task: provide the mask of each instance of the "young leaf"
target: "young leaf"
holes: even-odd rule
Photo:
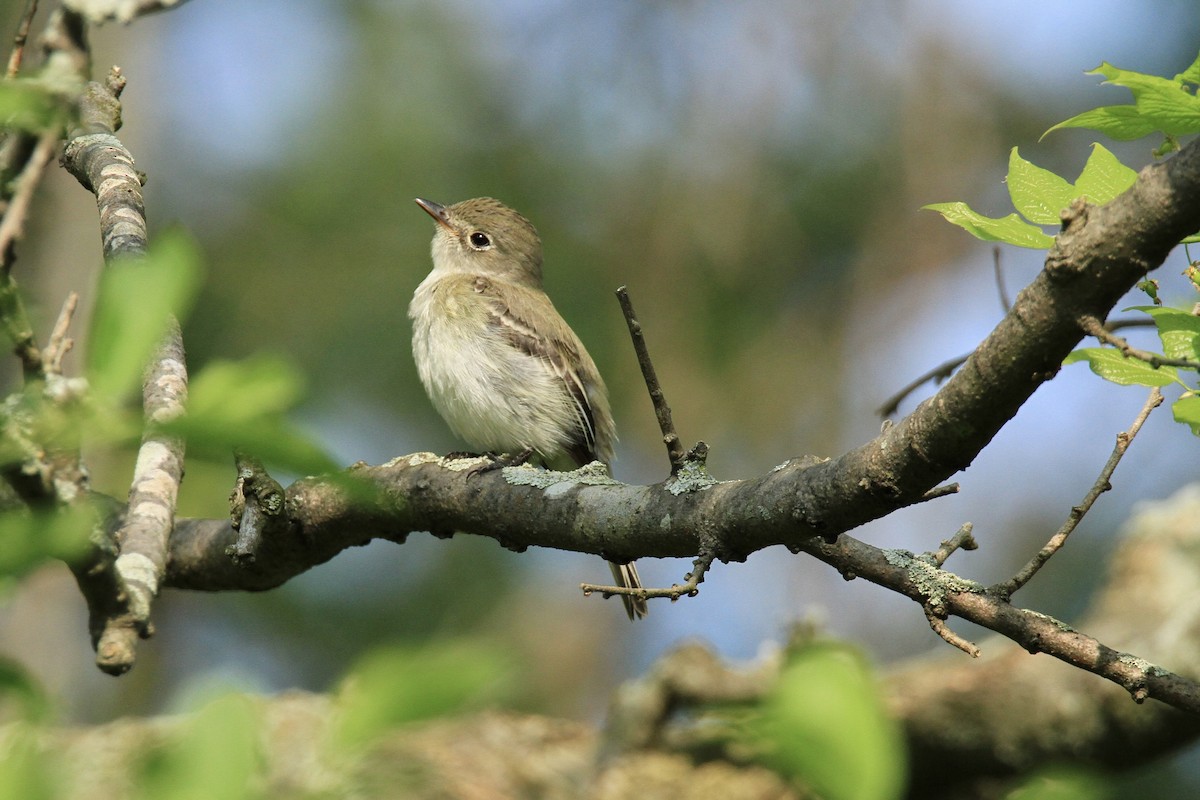
[[[1103,378],[1120,385],[1165,386],[1178,381],[1176,369],[1166,365],[1155,368],[1143,361],[1125,356],[1115,349],[1098,347],[1078,349],[1069,354],[1063,363],[1067,365],[1079,362],[1086,362],[1093,372]]]
[[[271,356],[256,356],[240,362],[216,361],[207,366],[190,382],[188,413],[164,426],[165,431],[188,438],[188,454],[219,460],[228,459],[234,449],[241,449],[277,467],[301,475],[326,473],[337,469],[335,462],[319,447],[287,420],[285,414],[303,394],[302,377],[292,366]]]
[[[842,644],[816,643],[793,655],[780,677],[773,694],[764,701],[760,717],[749,720],[747,729],[753,743],[763,750],[765,761],[783,774],[794,776],[813,788],[817,795],[832,800],[883,800],[902,796],[906,769],[902,740],[896,724],[885,710],[872,674],[860,655]]]
[[[1163,354],[1169,358],[1200,361],[1200,318],[1182,309],[1159,306],[1137,306],[1125,310],[1133,310],[1145,312],[1153,318],[1163,347]]]
[[[1060,213],[1080,194],[1074,186],[1054,173],[1037,166],[1022,158],[1015,146],[1010,152],[1009,166],[1007,178],[1008,189],[1015,209],[1031,222],[1043,225],[1060,225]]]
[[[1177,74],[1174,78],[1175,81],[1181,83],[1200,84],[1200,52],[1192,63],[1184,72]]]
[[[337,739],[344,746],[353,748],[365,745],[385,731],[403,724],[457,713],[506,694],[515,675],[512,661],[506,652],[481,642],[453,641],[418,648],[396,646],[378,649],[367,654],[352,670],[337,693],[338,716]]]
[[[1137,172],[1121,163],[1111,152],[1098,143],[1094,143],[1092,152],[1075,184],[1076,196],[1086,197],[1089,202],[1100,205],[1107,203],[1131,187],[1137,178]]]
[[[1194,435],[1200,436],[1200,395],[1192,394],[1185,394],[1172,405],[1173,414],[1176,421],[1187,425],[1191,428]]]
[[[1159,131],[1169,137],[1200,132],[1200,99],[1184,87],[1184,80],[1196,70],[1195,62],[1186,72],[1171,79],[1125,70],[1104,63],[1088,74],[1102,75],[1108,83],[1129,88],[1134,97],[1134,105],[1102,107],[1073,117],[1051,128],[1047,132],[1066,127],[1083,127],[1095,129],[1119,140],[1134,139]]]
[[[1130,141],[1150,135],[1158,130],[1155,123],[1141,115],[1136,106],[1130,105],[1115,105],[1100,107],[1083,112],[1053,126],[1044,133],[1041,138],[1056,130],[1068,128],[1080,128],[1093,130],[1119,141]]]
[[[262,724],[261,713],[253,701],[242,695],[228,694],[213,701],[198,711],[174,734],[166,745],[150,753],[141,771],[138,796],[163,800],[242,800],[261,796],[256,778],[264,772],[260,741]]]
[[[0,577],[18,577],[49,560],[72,561],[82,556],[89,545],[89,535],[95,520],[93,512],[85,504],[59,509],[35,512],[10,511],[0,515],[0,541],[4,541],[4,547],[0,549]]]
[[[1000,219],[989,218],[976,212],[963,202],[950,202],[925,205],[923,209],[938,211],[948,221],[963,228],[978,238],[987,241],[1000,241],[1018,246],[1036,249],[1048,249],[1053,243],[1053,238],[1037,227],[1024,221],[1015,213]]]
[[[0,125],[7,129],[18,129],[34,132],[46,129],[54,125],[62,125],[67,117],[65,110],[66,105],[62,98],[56,95],[46,88],[26,80],[0,81]]]
[[[101,276],[88,344],[87,372],[90,384],[96,396],[103,401],[116,402],[139,386],[142,373],[151,354],[166,330],[170,315],[181,317],[189,306],[200,285],[200,266],[196,246],[184,234],[161,234],[146,258],[121,260],[107,265]]]

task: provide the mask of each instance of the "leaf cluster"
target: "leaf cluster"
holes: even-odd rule
[[[1079,200],[1103,206],[1132,186],[1138,174],[1097,142],[1078,178],[1072,182],[1021,157],[1015,146],[1010,154],[1006,183],[1015,212],[1002,218],[987,217],[963,202],[936,203],[925,206],[980,239],[1036,249],[1048,249],[1055,241],[1041,226],[1059,225],[1061,212]],[[1133,104],[1106,106],[1083,112],[1050,128],[1046,133],[1068,128],[1088,128],[1121,141],[1161,133],[1165,142],[1155,151],[1159,156],[1178,148],[1178,137],[1200,132],[1200,53],[1189,67],[1171,79],[1118,68],[1106,63],[1087,74],[1102,75],[1108,83],[1130,89],[1134,100]],[[1163,360],[1200,363],[1200,318],[1192,311],[1160,307],[1156,283],[1148,279],[1139,286],[1157,305],[1128,308],[1150,315],[1162,341],[1163,353],[1149,359],[1139,359],[1114,349],[1102,347],[1077,349],[1063,363],[1086,363],[1100,377],[1121,385],[1166,386],[1177,383],[1185,391],[1173,405],[1175,419],[1200,436],[1200,394],[1179,374],[1183,368],[1157,362]],[[1193,263],[1186,274],[1199,288]],[[1200,242],[1200,234],[1183,239],[1183,244]]]

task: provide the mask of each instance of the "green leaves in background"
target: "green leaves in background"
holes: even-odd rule
[[[183,319],[200,286],[202,272],[195,244],[182,232],[159,235],[146,258],[123,260],[106,266],[101,279],[89,343],[87,373],[98,407],[109,413],[106,438],[113,440],[137,436],[137,427],[115,413],[121,402],[140,387],[145,368],[173,317]],[[273,465],[300,474],[330,471],[337,467],[323,451],[287,422],[285,414],[301,397],[303,381],[298,371],[279,359],[260,355],[241,362],[217,361],[190,378],[187,416],[167,424],[166,431],[186,437],[191,454],[227,461],[237,446]]]
[[[0,587],[6,581],[21,577],[46,561],[57,559],[70,563],[81,558],[89,546],[89,536],[97,520],[94,510],[83,503],[44,511],[17,510],[0,514],[0,541],[4,541],[4,547],[0,549]]]
[[[37,132],[63,126],[69,117],[69,103],[62,94],[30,80],[19,79],[0,82],[0,127],[9,130],[15,129]]]
[[[762,753],[762,760],[780,773],[797,778],[827,800],[883,800],[902,796],[905,788],[906,762],[902,736],[894,720],[886,713],[874,676],[859,653],[840,643],[818,642],[792,654],[772,695],[764,700],[760,713],[746,722],[751,744]]]
[[[1018,213],[1001,218],[991,218],[974,211],[965,202],[933,203],[922,208],[940,212],[946,220],[987,241],[998,241],[1033,249],[1045,249],[1053,245],[1053,239],[1039,225],[1060,225],[1060,213],[1078,198],[1084,197],[1091,203],[1103,205],[1130,187],[1136,178],[1136,173],[1119,162],[1113,154],[1101,145],[1095,145],[1078,179],[1073,183],[1022,158],[1016,147],[1011,150],[1006,181],[1014,207]]]
[[[459,713],[501,700],[513,690],[517,676],[513,661],[506,651],[479,642],[455,641],[418,647],[392,646],[371,651],[352,669],[337,693],[338,712],[337,739],[341,745],[351,749],[365,745],[389,729],[408,723]]]
[[[1115,795],[1111,777],[1080,769],[1065,766],[1045,769],[1025,781],[1005,796],[1005,800],[1104,800]]]
[[[0,715],[6,722],[0,730],[0,791],[7,797],[33,798],[37,800],[61,797],[55,776],[55,759],[41,744],[41,725],[50,721],[53,715],[53,704],[43,690],[20,665],[7,659],[0,659]]]
[[[0,734],[0,788],[5,796],[25,800],[55,800],[63,796],[56,777],[59,767],[53,755],[49,754],[40,742],[38,727],[22,722],[5,725]]]
[[[177,231],[159,235],[145,258],[119,260],[106,266],[101,276],[88,344],[87,376],[97,402],[115,404],[140,387],[142,374],[151,355],[166,331],[171,317],[182,318],[190,307],[199,289],[202,276],[197,248],[191,238]]]
[[[1189,426],[1195,435],[1200,436],[1200,395],[1180,377],[1180,368],[1168,365],[1155,367],[1143,360],[1125,356],[1118,349],[1098,347],[1075,350],[1064,360],[1064,365],[1086,362],[1095,374],[1118,385],[1165,386],[1175,383],[1186,389],[1172,407],[1175,420]],[[1200,362],[1200,318],[1185,310],[1161,306],[1137,306],[1126,310],[1148,313],[1153,318],[1162,345],[1164,358],[1179,359],[1195,363]]]
[[[1200,54],[1196,60],[1183,72],[1169,79],[1117,68],[1106,62],[1087,74],[1102,75],[1107,83],[1131,89],[1135,104],[1099,107],[1079,114],[1052,127],[1045,133],[1064,128],[1086,128],[1098,131],[1116,140],[1132,140],[1158,132],[1172,137],[1200,132],[1200,98],[1196,94],[1196,86],[1200,81]]]
[[[245,695],[229,694],[215,700],[199,710],[164,744],[150,752],[142,768],[136,797],[157,800],[239,800],[261,796],[258,778],[264,768],[260,747],[261,714],[255,702]]]
[[[287,420],[286,414],[303,395],[303,377],[292,365],[274,356],[259,355],[240,361],[217,361],[209,364],[189,382],[188,414],[163,426],[166,431],[187,438],[189,455],[228,461],[234,449],[240,449],[266,462],[300,475],[333,471],[338,467],[327,454]]]
[[[922,208],[940,212],[948,221],[986,241],[998,241],[1022,247],[1045,250],[1054,241],[1039,225],[1060,225],[1059,213],[1078,198],[1083,197],[1093,204],[1103,205],[1130,187],[1136,178],[1136,173],[1118,161],[1112,152],[1095,143],[1092,152],[1078,179],[1074,184],[1021,158],[1015,148],[1011,151],[1007,182],[1014,207],[1018,213],[1001,218],[991,218],[980,214],[961,202],[930,204]],[[1196,60],[1183,72],[1170,79],[1120,69],[1105,63],[1089,74],[1103,75],[1109,83],[1129,88],[1134,96],[1134,104],[1102,107],[1082,113],[1052,127],[1044,135],[1061,128],[1086,128],[1095,130],[1117,140],[1130,140],[1161,131],[1173,145],[1173,137],[1200,132],[1200,99],[1195,92],[1200,79],[1200,58],[1199,54]],[[1200,241],[1199,237],[1190,237],[1184,241]]]

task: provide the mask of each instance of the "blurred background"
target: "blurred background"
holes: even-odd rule
[[[708,442],[717,479],[751,478],[798,454],[837,455],[878,433],[877,406],[916,375],[975,346],[1002,315],[990,248],[920,206],[959,199],[994,217],[1011,212],[1003,182],[1009,148],[1073,180],[1095,135],[1073,130],[1038,139],[1049,126],[1094,105],[1128,103],[1128,93],[1083,74],[1101,63],[1172,76],[1196,57],[1200,25],[1192,0],[966,3],[944,1],[587,3],[583,0],[405,1],[194,0],[177,10],[94,32],[96,74],[118,63],[128,77],[121,136],[149,178],[144,194],[152,227],[184,226],[206,254],[207,286],[184,330],[191,366],[264,352],[285,356],[306,373],[309,393],[295,418],[343,464],[461,448],[427,402],[411,363],[407,301],[428,270],[432,222],[411,200],[418,195],[446,203],[484,194],[500,198],[532,219],[544,239],[547,289],[607,377],[621,439],[614,474],[629,483],[661,481],[668,465],[613,290],[628,284],[682,438]],[[881,663],[945,647],[911,603],[778,548],[711,570],[698,598],[653,605],[649,619],[630,626],[617,603],[582,597],[577,584],[608,575],[600,558],[546,551],[515,555],[471,535],[440,542],[416,533],[403,547],[381,542],[343,555],[275,591],[258,595],[165,594],[135,671],[116,681],[95,670],[83,604],[65,567],[49,567],[9,593],[0,614],[0,648],[39,674],[71,722],[174,710],[205,685],[325,690],[372,645],[478,636],[510,646],[530,671],[527,707],[573,718],[600,719],[609,691],[684,638],[707,639],[730,658],[749,659],[803,618],[857,643]],[[949,568],[989,583],[1011,574],[1063,522],[1145,400],[1141,390],[1104,384],[1078,365],[1043,388],[963,476],[961,494],[897,514],[853,533],[877,545],[927,551],[969,519],[982,550],[954,556]],[[1066,548],[1022,595],[1021,603],[1069,619],[1085,605],[1121,523],[1138,500],[1166,497],[1195,476],[1197,442],[1162,409],[1153,415],[1102,499]],[[46,181],[15,274],[30,291],[44,333],[70,288],[89,295],[101,260],[93,198],[58,171]],[[190,462],[181,513],[224,517],[233,464]],[[999,257],[1012,295],[1041,269],[1041,252],[1005,248]],[[95,487],[121,497],[128,491],[128,455],[94,460]],[[1181,251],[1157,274],[1166,303],[1190,303]],[[690,561],[641,561],[642,578],[652,586],[681,581]],[[1105,144],[1134,168],[1149,163],[1156,141]],[[1188,777],[1191,755],[1170,762],[1144,781]],[[7,2],[1,31],[13,29],[20,3]],[[902,405],[901,415],[934,390],[925,386]]]

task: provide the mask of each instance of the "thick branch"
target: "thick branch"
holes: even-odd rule
[[[978,662],[950,656],[920,658],[892,669],[886,681],[893,709],[906,725],[913,767],[912,797],[952,797],[975,796],[962,785],[1027,772],[1042,764],[1083,762],[1107,770],[1147,763],[1200,737],[1200,718],[1152,701],[1137,706],[1121,688],[1095,681],[1082,671],[1035,657],[994,637],[980,642],[985,654]],[[1126,525],[1098,597],[1075,626],[1148,659],[1179,665],[1191,677],[1200,677],[1200,630],[1194,598],[1200,595],[1200,567],[1195,556],[1200,543],[1200,487],[1194,485],[1148,507]],[[1121,654],[1097,652],[1096,657],[1119,662]]]
[[[168,585],[205,590],[271,588],[349,546],[377,537],[400,541],[412,530],[429,530],[444,535],[460,530],[488,536],[515,550],[534,545],[592,553],[620,562],[648,556],[694,556],[706,551],[725,561],[742,560],[752,552],[777,544],[811,553],[846,574],[867,577],[945,613],[973,620],[1025,644],[1120,683],[1137,696],[1161,697],[1200,711],[1200,694],[1192,683],[1163,670],[1152,669],[1044,617],[1019,609],[908,554],[883,551],[839,534],[924,499],[933,487],[968,464],[1041,383],[1051,378],[1082,335],[1077,321],[1089,315],[1103,318],[1116,301],[1164,258],[1178,240],[1200,226],[1200,143],[1197,139],[1166,162],[1144,169],[1134,187],[1103,208],[1078,204],[1064,214],[1064,227],[1039,277],[1019,295],[1009,314],[935,396],[874,440],[832,461],[794,460],[755,480],[716,483],[704,476],[676,477],[656,486],[632,487],[595,477],[567,479],[525,468],[509,468],[485,475],[468,476],[469,462],[442,462],[426,453],[354,472],[374,493],[374,502],[350,494],[341,483],[308,478],[287,489],[288,531],[263,543],[254,564],[236,568],[223,554],[236,538],[228,523],[181,522],[173,539]]]

